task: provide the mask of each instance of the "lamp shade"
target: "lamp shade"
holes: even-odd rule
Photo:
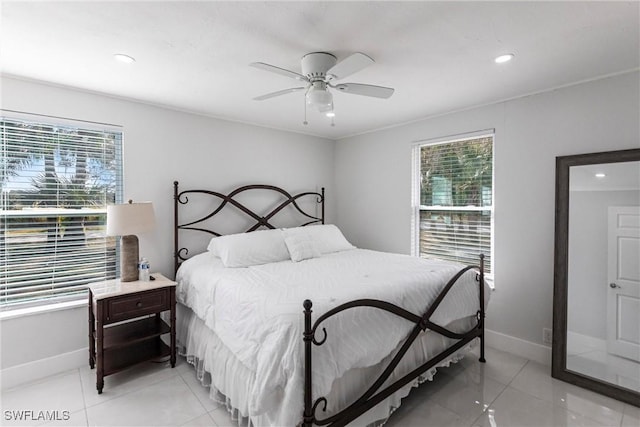
[[[155,217],[152,202],[130,203],[125,204],[107,205],[107,219],[106,234],[109,236],[118,236],[133,235],[152,230],[155,226]]]

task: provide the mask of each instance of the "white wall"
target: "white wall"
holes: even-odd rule
[[[410,254],[411,234],[411,146],[416,141],[495,128],[495,270],[496,288],[488,309],[487,328],[497,333],[535,344],[542,344],[542,329],[552,327],[552,312],[554,233],[555,156],[640,147],[640,75],[634,72],[509,101],[432,118],[377,132],[343,139],[336,144],[337,221],[349,239],[359,247]]]
[[[227,191],[244,184],[261,183],[281,186],[291,191],[327,188],[327,222],[335,220],[334,159],[335,141],[204,117],[79,91],[8,78],[2,78],[1,108],[39,114],[121,125],[124,131],[124,196],[136,200],[153,201],[158,225],[154,232],[140,235],[140,253],[148,258],[153,269],[173,278],[173,180],[179,180],[182,189],[207,187]],[[2,369],[87,347],[87,322],[85,310],[77,309],[2,321]],[[47,324],[40,330],[33,326]]]

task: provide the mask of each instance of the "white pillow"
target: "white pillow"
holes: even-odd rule
[[[313,241],[317,249],[321,255],[336,252],[353,249],[356,248],[349,243],[337,226],[330,224],[325,224],[323,225],[314,225],[287,229],[286,234],[288,236],[299,234],[305,235]]]
[[[216,242],[221,236],[216,236],[212,238],[211,239],[207,247],[207,251],[208,251],[215,257],[219,258],[220,256],[217,249]]]
[[[320,253],[315,243],[311,238],[308,233],[299,232],[297,233],[288,233],[285,229],[285,243],[289,252],[292,262],[298,262],[307,259],[319,257]]]
[[[245,267],[282,261],[290,259],[289,253],[285,244],[284,236],[281,230],[277,229],[265,230],[229,235],[213,238],[209,244],[208,249],[215,256],[219,256],[225,267]]]

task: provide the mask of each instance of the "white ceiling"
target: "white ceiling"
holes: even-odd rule
[[[570,191],[627,191],[640,190],[640,161],[633,161],[631,162],[607,163],[591,165],[573,166],[570,169]],[[599,178],[596,174],[605,174]]]
[[[29,2],[2,1],[0,29],[0,71],[5,75],[45,81],[227,119],[336,139],[430,116],[525,95],[640,67],[640,2],[250,2],[184,1],[162,2],[139,1]],[[336,124],[316,111],[308,110],[308,125],[304,127],[304,93],[298,92],[263,101],[252,100],[255,96],[299,85],[296,80],[247,66],[251,62],[264,62],[299,72],[301,56],[313,51],[328,51],[342,59],[354,52],[364,52],[377,62],[343,81],[395,87],[396,93],[388,100],[334,93]],[[113,61],[114,53],[125,53],[136,58],[136,63],[127,65]],[[510,63],[498,65],[492,59],[508,51],[517,55]]]

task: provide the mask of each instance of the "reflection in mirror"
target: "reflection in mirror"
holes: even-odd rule
[[[640,161],[633,162],[605,163],[570,167],[569,175],[569,232],[567,342],[566,369],[639,392],[640,390]]]
[[[583,387],[640,407],[640,149],[616,151],[557,157],[556,162],[556,205],[552,369],[552,377]]]

